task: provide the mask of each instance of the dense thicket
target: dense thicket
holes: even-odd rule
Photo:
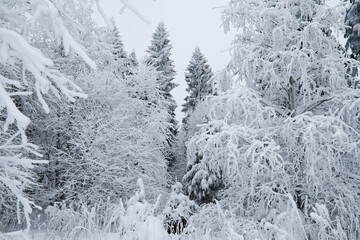
[[[61,15],[64,9],[62,5],[54,5],[46,1],[19,1],[15,4],[11,1],[1,1],[0,6],[1,11],[0,18],[0,104],[1,116],[0,123],[2,130],[0,137],[0,172],[1,226],[1,231],[13,230],[8,227],[10,223],[20,224],[25,218],[27,231],[30,226],[29,214],[36,205],[24,194],[24,190],[32,183],[32,178],[27,169],[34,168],[34,164],[42,164],[46,162],[35,160],[41,158],[41,153],[36,145],[29,141],[26,131],[31,119],[24,112],[39,111],[46,113],[50,112],[48,98],[72,101],[79,97],[86,97],[78,86],[74,84],[73,79],[61,71],[46,53],[50,50],[47,44],[38,47],[33,44],[38,38],[47,39],[47,43],[54,42],[61,43],[63,56],[76,53],[78,61],[82,58],[90,67],[95,69],[96,65],[74,39],[73,33],[77,32],[76,23],[72,24],[67,29],[64,25],[69,25],[68,18]],[[74,7],[79,5],[77,1],[72,1]],[[26,102],[22,101],[26,97]]]
[[[46,1],[31,2],[21,1],[15,6],[9,1],[1,2],[0,7],[6,14],[1,14],[0,37],[1,50],[0,103],[2,113],[1,156],[0,166],[1,232],[8,232],[23,228],[30,229],[30,215],[33,207],[45,208],[56,203],[64,203],[61,208],[72,207],[77,211],[83,206],[92,207],[103,202],[118,203],[119,198],[128,199],[132,196],[138,177],[150,188],[147,192],[147,198],[153,203],[160,194],[164,194],[168,183],[167,162],[164,154],[168,149],[167,140],[171,135],[167,121],[170,117],[168,113],[169,105],[158,82],[160,74],[153,66],[139,64],[134,53],[127,56],[117,28],[98,28],[91,18],[93,3],[69,0],[54,5]],[[27,17],[34,23],[30,27],[26,23]],[[78,60],[80,55],[86,62]],[[74,50],[74,55],[69,49]]]
[[[358,1],[351,1],[346,14],[320,0],[230,0],[222,15],[224,30],[237,29],[231,52],[232,58],[227,67],[214,76],[204,55],[198,47],[193,54],[185,75],[188,95],[183,106],[185,117],[175,145],[177,122],[174,115],[176,104],[171,92],[176,87],[169,35],[163,23],[158,24],[144,61],[138,61],[134,51],[128,54],[114,21],[108,21],[108,27],[98,27],[92,19],[93,4],[99,6],[99,2],[74,0],[50,1],[4,0],[0,4],[0,239],[15,235],[27,237],[32,222],[43,226],[44,239],[96,239],[157,240],[180,239],[360,239],[360,155],[360,92],[358,88]],[[346,53],[333,34],[343,30],[347,38]],[[176,182],[169,192],[170,175],[184,182]],[[135,11],[127,1],[122,1],[128,9]],[[34,218],[39,214],[40,223]],[[34,209],[40,210],[31,216]]]
[[[217,77],[218,96],[209,99],[209,109],[206,116],[206,122],[187,144],[188,165],[193,167],[185,176],[188,192],[197,199],[206,202],[217,199],[221,205],[205,208],[198,218],[220,206],[229,210],[232,224],[227,226],[218,219],[214,219],[214,224],[205,224],[195,217],[193,225],[201,229],[208,229],[199,232],[199,237],[211,228],[213,239],[232,237],[233,229],[237,230],[236,236],[247,239],[358,239],[359,233],[359,176],[359,92],[347,83],[350,77],[346,66],[357,66],[357,62],[345,56],[333,35],[331,28],[342,28],[341,17],[337,9],[328,7],[323,1],[303,0],[284,1],[280,0],[265,1],[259,0],[231,0],[223,15],[225,29],[232,27],[240,30],[236,37],[232,60],[228,68],[231,77]],[[226,226],[227,232],[218,227]]]

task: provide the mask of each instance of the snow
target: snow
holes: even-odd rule
[[[19,1],[14,5],[11,0],[0,1],[0,120],[0,231],[0,239],[50,239],[183,240],[314,239],[357,239],[360,233],[360,177],[360,137],[358,76],[353,76],[354,69],[360,66],[359,62],[346,54],[333,33],[344,29],[342,7],[330,7],[321,1],[305,0],[230,0],[222,15],[225,29],[238,28],[232,49],[232,60],[223,71],[213,76],[204,56],[197,47],[185,74],[190,95],[182,132],[176,140],[177,124],[174,115],[176,104],[170,92],[174,87],[174,62],[170,59],[172,46],[164,22],[158,25],[147,51],[148,57],[139,63],[134,54],[126,54],[117,28],[107,18],[98,1],[69,0],[55,3],[49,0]],[[108,24],[106,28],[94,25],[91,14],[94,4]],[[128,9],[144,21],[148,21],[126,0],[121,0],[123,7],[120,11]],[[182,182],[171,182],[171,175],[182,175],[176,165],[185,173]]]

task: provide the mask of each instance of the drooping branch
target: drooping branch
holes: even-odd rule
[[[148,24],[152,24],[150,23],[152,22],[145,17],[133,6],[127,1],[129,0],[119,0],[123,3],[123,7],[120,11],[120,15],[121,14],[127,9],[128,9],[132,12],[140,19],[144,22]]]

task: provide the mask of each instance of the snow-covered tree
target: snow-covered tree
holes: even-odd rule
[[[185,80],[188,86],[186,90],[189,94],[185,99],[185,103],[182,105],[183,107],[182,111],[186,114],[185,118],[183,120],[184,125],[187,123],[190,112],[194,110],[196,105],[206,97],[212,93],[212,85],[210,81],[213,75],[211,68],[207,62],[207,60],[203,54],[197,46],[192,56],[189,64],[186,70],[185,76]]]
[[[194,214],[198,210],[198,206],[185,195],[182,192],[182,183],[176,182],[172,187],[172,191],[169,199],[166,204],[164,211],[163,211],[165,227],[167,228],[168,233],[176,234],[180,234],[187,225],[187,221],[189,220],[190,216]]]
[[[75,116],[72,136],[70,142],[70,150],[64,153],[60,159],[60,163],[66,171],[61,175],[62,187],[57,190],[64,194],[64,200],[68,203],[73,201],[80,202],[86,202],[91,205],[109,198],[111,202],[116,201],[120,198],[126,199],[131,196],[137,178],[141,177],[149,188],[148,195],[149,199],[154,200],[158,194],[165,194],[165,190],[168,183],[167,164],[162,150],[167,147],[165,143],[169,133],[166,121],[168,117],[167,110],[167,104],[163,97],[162,93],[159,89],[157,80],[158,72],[150,66],[142,64],[137,68],[137,72],[124,78],[112,70],[116,65],[110,66],[95,74],[91,73],[93,81],[88,83],[89,73],[77,78],[78,83],[89,93],[89,98],[74,105]]]
[[[119,30],[118,29],[115,24],[115,21],[113,21],[113,26],[115,27],[111,30],[112,38],[112,42],[113,48],[112,52],[114,56],[114,59],[117,60],[125,58],[127,58],[127,53],[125,52],[123,43],[121,39]]]
[[[197,168],[188,181],[188,191],[201,197],[205,193],[213,191],[221,183],[224,187],[214,195],[220,200],[220,206],[229,209],[233,227],[242,238],[249,239],[357,239],[359,235],[359,189],[360,159],[358,151],[360,143],[359,124],[359,91],[349,87],[348,80],[353,80],[347,73],[347,66],[359,64],[354,60],[346,57],[332,33],[332,29],[342,29],[342,16],[336,8],[328,7],[323,1],[305,0],[273,0],[269,1],[257,0],[231,0],[223,15],[225,29],[229,29],[230,25],[240,30],[236,37],[229,69],[234,76],[217,81],[218,86],[229,86],[218,90],[219,95],[209,99],[208,123],[202,125],[200,130],[188,143],[188,164],[196,164]]]
[[[27,136],[29,141],[36,144],[39,148],[38,151],[43,154],[42,158],[48,160],[49,164],[38,165],[33,171],[36,178],[36,184],[27,191],[33,201],[43,208],[54,202],[61,202],[62,193],[57,191],[61,184],[60,177],[64,168],[60,161],[60,152],[68,151],[69,147],[69,142],[72,137],[73,127],[76,123],[74,115],[76,115],[76,104],[65,102],[61,99],[47,99],[47,103],[51,111],[47,114],[42,111],[40,104],[28,105],[29,100],[24,97],[18,102],[22,108],[25,115],[32,119],[31,123],[27,129]],[[88,3],[77,4],[72,0],[67,0],[57,4],[58,9],[76,24],[81,25],[81,29],[73,34],[74,39],[86,50],[91,59],[96,59],[97,69],[103,69],[105,61],[107,64],[112,61],[111,44],[105,44],[108,31],[103,28],[97,28],[91,17],[92,9],[91,11],[92,4]],[[49,41],[47,38],[37,37],[32,40],[32,44],[38,48],[47,47],[43,51],[45,55],[54,60],[54,66],[62,71],[61,72],[76,83],[76,78],[84,74],[92,72],[75,54],[71,54],[65,56],[63,44],[55,41]],[[32,97],[32,101],[36,102],[36,98]]]
[[[169,34],[163,22],[158,24],[158,25],[155,31],[152,36],[151,44],[146,52],[149,54],[148,58],[146,61],[147,63],[152,65],[161,73],[162,77],[159,81],[161,88],[161,90],[165,92],[170,101],[172,99],[172,95],[170,93],[177,85],[173,81],[176,74],[174,69],[173,60],[170,59],[172,46],[169,39]],[[176,105],[173,106],[176,107]]]
[[[359,24],[360,24],[360,4],[359,2],[354,0],[350,0],[350,5],[347,11],[345,19],[346,30],[345,34],[345,38],[347,38],[346,46],[346,50],[351,49],[353,58],[357,59],[359,58],[360,50]]]
[[[189,94],[185,99],[185,103],[182,105],[183,107],[182,111],[185,113],[185,117],[183,118],[181,127],[177,136],[175,147],[176,157],[176,162],[174,168],[174,176],[182,179],[184,170],[186,169],[186,149],[185,144],[189,139],[195,132],[193,131],[197,124],[203,123],[203,119],[199,119],[198,115],[202,115],[203,106],[199,108],[195,114],[195,108],[198,104],[202,103],[204,99],[212,93],[212,84],[210,80],[213,76],[212,71],[205,57],[198,47],[197,47],[194,52],[185,73],[185,79],[188,86],[186,90]],[[195,118],[194,116],[190,121],[191,116],[194,112]]]
[[[360,27],[360,1],[350,0],[350,5],[348,9],[347,10],[345,18],[345,23],[346,27],[344,36],[347,40],[345,47],[346,51],[352,50],[351,51],[350,57],[359,60],[360,48],[359,25]],[[349,66],[349,71],[351,71],[351,76],[356,76],[358,72],[358,71],[357,67]],[[356,82],[349,82],[349,84],[353,87],[358,88],[359,86],[359,81],[354,81]]]
[[[74,84],[72,80],[61,73],[58,68],[54,67],[54,62],[42,54],[41,50],[30,44],[32,38],[41,35],[49,39],[55,40],[63,45],[65,55],[69,54],[70,49],[86,62],[91,68],[96,68],[95,64],[87,55],[83,49],[74,39],[70,33],[75,24],[71,25],[66,15],[61,12],[57,5],[47,1],[19,1],[15,2],[5,0],[0,3],[0,89],[0,102],[1,118],[0,123],[2,130],[0,138],[0,183],[1,187],[0,194],[2,202],[1,211],[9,215],[16,211],[19,224],[25,218],[27,230],[31,227],[29,216],[35,204],[24,195],[23,191],[32,181],[28,169],[33,168],[35,164],[44,162],[29,159],[40,158],[41,154],[37,152],[37,146],[29,142],[26,135],[26,130],[30,122],[29,118],[23,114],[22,109],[16,105],[15,98],[36,94],[37,100],[41,105],[44,112],[48,113],[50,109],[44,97],[61,98],[73,101],[78,97],[85,97],[80,88]],[[32,106],[36,103],[29,97],[29,105]]]
[[[155,67],[160,74],[158,78],[160,89],[163,93],[165,98],[169,103],[168,111],[169,115],[168,123],[172,124],[168,127],[171,132],[173,134],[169,137],[168,142],[171,146],[174,142],[174,138],[177,132],[177,121],[175,118],[175,110],[177,106],[171,92],[177,85],[173,81],[176,74],[171,56],[171,52],[172,46],[169,39],[169,34],[163,22],[158,24],[158,25],[155,31],[152,36],[151,44],[146,51],[148,54],[148,58],[146,59],[146,63]],[[172,164],[173,158],[171,151],[172,150],[168,150],[170,165]]]
[[[137,67],[139,64],[139,62],[136,55],[135,50],[133,50],[129,55],[129,57],[128,57],[130,61],[132,67]]]

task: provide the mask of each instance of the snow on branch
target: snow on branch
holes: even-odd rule
[[[8,48],[7,54],[3,54],[3,57],[0,56],[0,63],[6,64],[8,59],[19,59],[23,65],[23,69],[29,71],[34,77],[36,81],[35,84],[35,88],[38,98],[47,114],[50,110],[42,95],[48,93],[49,89],[51,88],[56,91],[51,85],[50,78],[54,83],[54,84],[70,101],[74,101],[76,97],[86,97],[86,95],[80,92],[82,90],[70,81],[70,80],[63,76],[58,71],[49,69],[53,64],[51,60],[43,56],[39,50],[33,47],[20,35],[13,31],[4,28],[0,28],[0,39]],[[14,79],[6,82],[18,85]],[[6,77],[1,77],[1,80],[6,80]],[[6,101],[13,101],[9,97]],[[16,113],[10,108],[7,109],[13,111],[10,113]],[[69,89],[70,85],[74,90]],[[22,126],[23,130],[27,126]],[[5,94],[1,97],[5,98]],[[23,119],[23,117],[19,117],[19,119]],[[17,116],[21,116],[18,113]]]
[[[100,5],[99,0],[95,0],[95,3],[98,11],[105,22],[110,29],[114,29],[114,25],[109,19],[105,13],[103,9]]]
[[[54,68],[52,60],[44,56],[40,50],[29,43],[28,38],[41,33],[45,33],[49,39],[53,38],[62,43],[66,54],[72,50],[92,68],[96,70],[96,64],[87,55],[82,46],[76,42],[63,22],[58,9],[51,1],[47,0],[28,1],[20,0],[15,4],[10,0],[0,1],[0,110],[4,116],[0,120],[1,131],[0,136],[0,199],[8,199],[4,206],[12,211],[16,211],[19,223],[24,217],[27,223],[26,232],[30,229],[29,215],[35,205],[23,194],[23,189],[32,182],[32,177],[28,170],[33,164],[46,163],[46,161],[36,161],[22,156],[24,152],[40,157],[42,155],[37,152],[38,146],[29,143],[25,132],[30,120],[15,103],[15,96],[27,96],[32,94],[32,89],[36,92],[38,99],[47,114],[50,110],[43,96],[49,93],[49,89],[56,97],[64,96],[70,101],[74,101],[76,97],[84,98],[88,95],[82,93],[80,88],[58,70]],[[27,98],[29,104],[33,104],[33,99]]]
[[[132,12],[140,19],[146,23],[149,24],[151,24],[151,21],[146,18],[133,6],[127,1],[129,0],[119,0],[123,3],[123,7],[120,11],[120,15],[121,14],[127,9],[128,9]]]
[[[8,115],[5,124],[3,128],[4,131],[7,131],[8,128],[10,124],[11,124],[16,120],[18,128],[24,131],[31,120],[21,113],[5,90],[2,84],[0,84],[0,109],[4,107],[7,109]]]
[[[64,45],[65,55],[69,54],[68,53],[70,48],[84,60],[91,68],[96,69],[96,65],[94,61],[89,58],[86,53],[80,45],[74,39],[71,35],[61,19],[59,13],[58,9],[48,0],[43,0],[45,1],[37,2],[34,4],[35,9],[34,10],[35,14],[33,15],[32,22],[34,22],[37,20],[41,20],[40,17],[46,16],[48,20],[51,25],[51,29],[54,33],[57,39],[62,39],[63,47]]]

